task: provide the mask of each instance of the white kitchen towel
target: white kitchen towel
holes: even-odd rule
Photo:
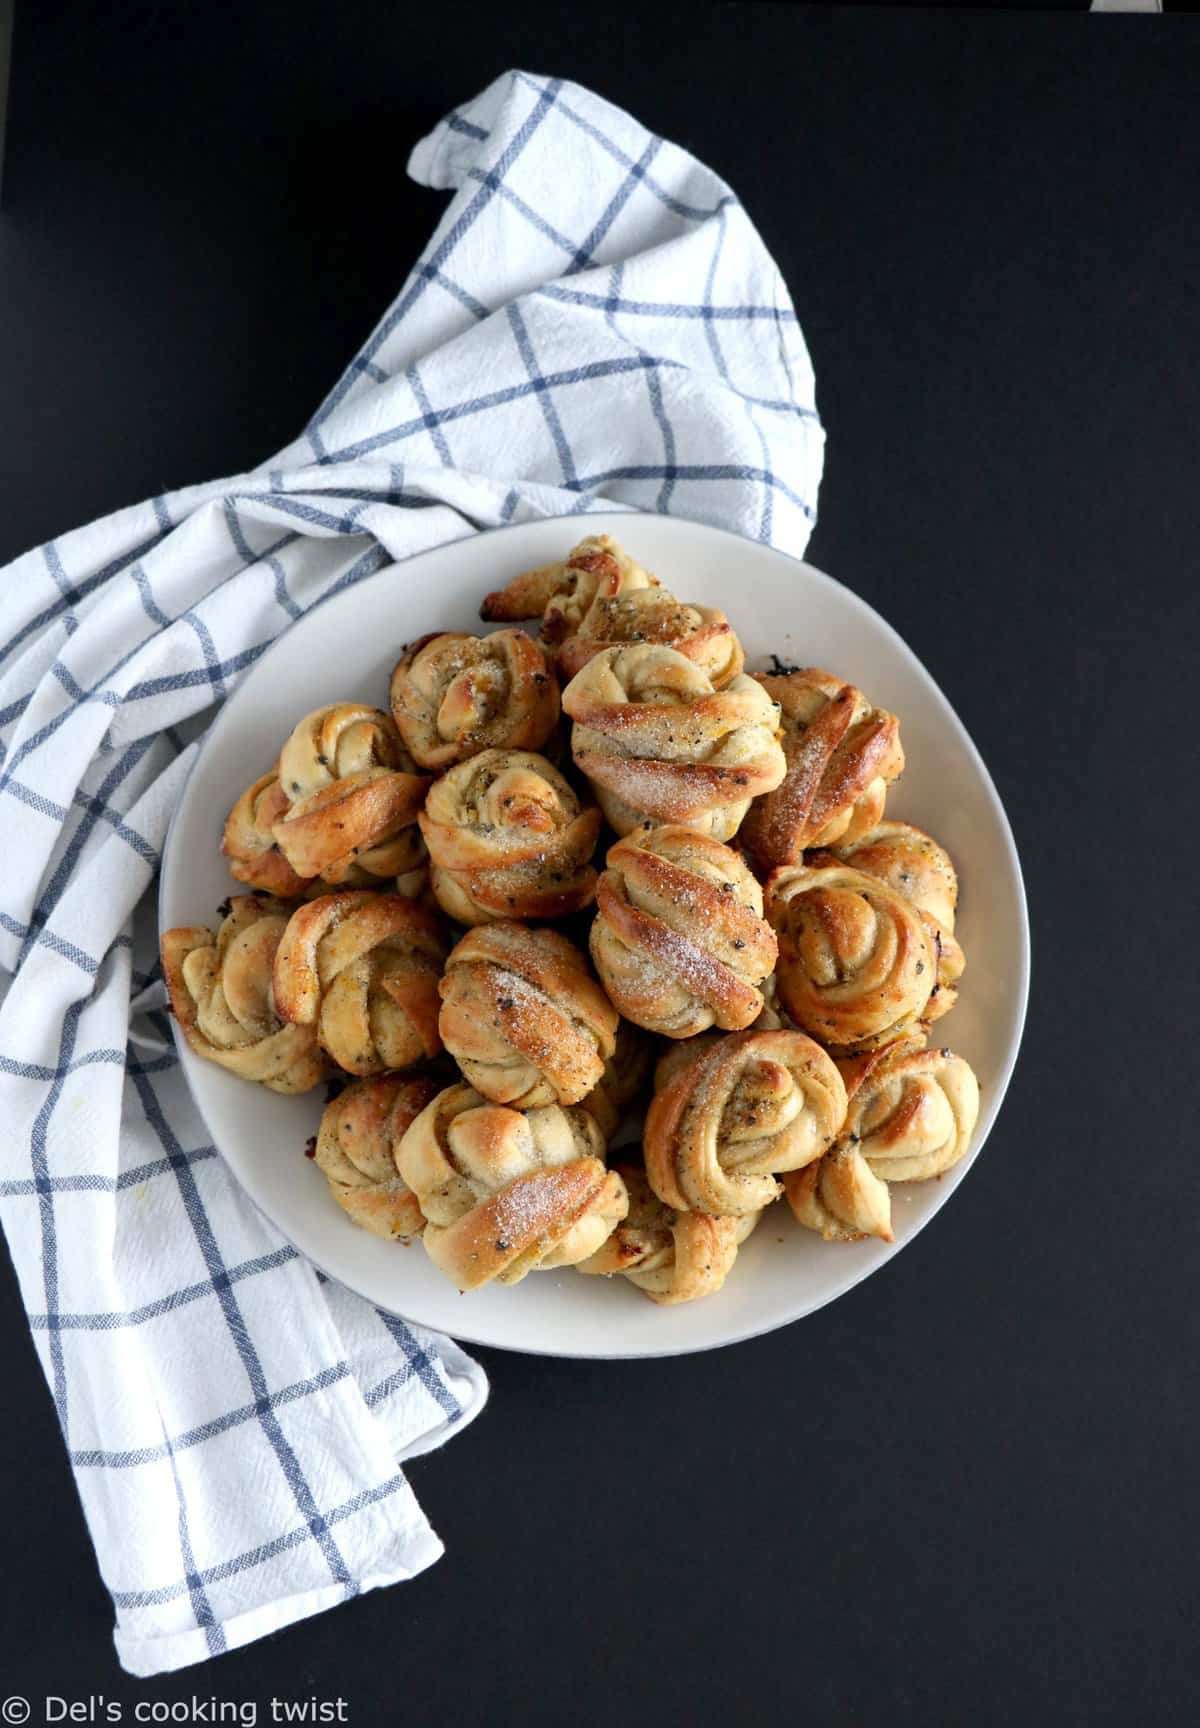
[[[570,83],[512,72],[444,121],[412,152],[412,176],[453,196],[411,277],[301,438],[252,473],[163,495],[46,544],[7,567],[0,592],[0,993],[4,1126],[0,1150],[0,1212],[104,1577],[116,1604],[116,1647],[126,1668],[144,1675],[200,1660],[374,1586],[413,1576],[442,1551],[399,1466],[462,1428],[487,1397],[483,1373],[448,1340],[408,1327],[318,1276],[247,1203],[210,1144],[176,1065],[156,959],[152,890],[167,826],[205,727],[227,692],[287,625],[329,595],[430,546],[500,524],[617,505],[688,515],[802,553],[813,522],[824,447],[808,355],[783,281],[742,207],[715,174],[604,101]]]

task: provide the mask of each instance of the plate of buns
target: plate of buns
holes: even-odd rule
[[[1028,995],[1029,933],[1019,861],[997,790],[947,699],[894,629],[851,591],[807,564],[711,527],[665,517],[609,512],[523,524],[458,541],[390,567],[323,602],[277,641],[231,693],[198,755],[167,839],[160,891],[161,950],[180,1058],[206,1129],[252,1203],[315,1265],[391,1313],[479,1344],[573,1357],[661,1356],[733,1343],[809,1314],[880,1268],[943,1206],[979,1154],[1015,1065]]]

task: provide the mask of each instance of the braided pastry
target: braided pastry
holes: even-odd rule
[[[786,675],[755,674],[757,681],[781,710],[787,771],[782,783],[751,807],[739,836],[763,873],[782,865],[799,863],[804,849],[853,840],[871,828],[882,816],[888,783],[898,777],[905,765],[896,716],[871,706],[861,691],[818,668],[805,668]]]
[[[487,620],[512,620],[542,615],[542,640],[554,650],[562,679],[569,680],[603,648],[636,642],[669,644],[698,664],[718,689],[743,670],[743,651],[725,615],[719,610],[678,601],[608,536],[589,536],[574,548],[565,561],[523,574],[486,599],[480,614]]]
[[[283,854],[273,832],[274,825],[288,811],[289,803],[276,771],[271,771],[253,782],[241,795],[230,810],[223,833],[222,849],[234,878],[254,889],[282,898],[300,898],[311,884],[296,872]]]
[[[871,1235],[893,1241],[889,1183],[927,1180],[948,1171],[967,1151],[978,1115],[979,1091],[975,1073],[964,1059],[945,1048],[922,1048],[917,1036],[841,1064],[849,1099],[844,1128],[833,1149],[818,1163],[784,1177],[789,1206],[800,1222],[831,1240],[855,1240]]]
[[[673,648],[644,643],[601,651],[588,661],[563,692],[563,709],[574,721],[572,748],[576,764],[592,784],[605,815],[618,834],[627,834],[643,820],[686,825],[723,842],[737,830],[752,800],[781,783],[786,763],[777,735],[778,710],[759,684],[741,673],[718,692],[702,669]]]
[[[420,766],[439,772],[488,748],[539,749],[552,733],[559,716],[559,690],[541,646],[524,632],[507,629],[482,638],[462,633],[441,633],[420,638],[405,650],[391,677],[391,706],[395,722],[412,756]]]
[[[173,1014],[190,1047],[200,1056],[283,1094],[307,1091],[323,1080],[329,1068],[312,1027],[286,1024],[276,1010],[273,994],[273,966],[293,906],[263,894],[231,898],[228,913],[215,934],[204,927],[179,927],[164,932],[161,939],[162,962]]]
[[[618,1019],[614,1050],[605,1063],[603,1071],[593,1090],[582,1100],[582,1106],[596,1119],[607,1143],[612,1142],[625,1117],[635,1106],[650,1074],[652,1049],[650,1040],[642,1030],[626,1019]]]
[[[909,900],[920,911],[932,936],[937,957],[937,981],[924,1017],[932,1022],[950,1009],[957,998],[957,983],[965,967],[965,956],[954,934],[959,882],[949,854],[927,834],[912,825],[897,821],[883,821],[852,843],[833,848],[834,858],[877,878]]]
[[[412,870],[419,860],[413,826],[429,784],[429,777],[417,773],[388,714],[362,704],[340,703],[322,707],[303,717],[285,743],[279,759],[280,784],[289,804],[273,825],[273,835],[288,862],[301,877],[319,877],[331,883],[371,883]]]
[[[767,914],[778,936],[777,992],[782,1008],[795,1023],[830,1048],[843,1053],[859,1052],[889,1043],[913,1030],[926,1017],[931,993],[938,979],[935,943],[921,914],[909,901],[875,877],[836,862],[781,868],[770,877],[766,889]]]
[[[486,1100],[464,1083],[441,1091],[404,1134],[396,1159],[402,1177],[416,1194],[427,1222],[423,1240],[432,1261],[463,1290],[492,1282],[517,1283],[531,1271],[575,1264],[593,1254],[625,1215],[628,1203],[622,1178],[604,1168],[601,1130],[585,1110],[554,1105],[523,1112]]]
[[[592,903],[597,875],[590,862],[601,823],[599,810],[582,806],[564,777],[543,758],[530,752],[489,750],[456,766],[433,785],[419,821],[431,858],[431,882],[437,902],[450,917],[471,926],[499,919],[542,919],[560,917]]]
[[[589,973],[584,958],[566,937],[550,929],[531,929],[515,922],[495,922],[469,931],[451,952],[439,989],[443,1001],[438,1025],[445,1049],[454,1057],[468,1082],[486,1098],[519,1108],[578,1103],[596,1086],[614,1049],[618,1014]]]
[[[654,1301],[665,1306],[700,1299],[720,1289],[736,1260],[738,1249],[758,1224],[761,1212],[722,1217],[689,1211],[679,1212],[657,1200],[642,1169],[621,1164],[617,1168],[629,1195],[629,1213],[599,1250],[576,1268],[586,1274],[622,1274]]]
[[[326,1105],[315,1141],[314,1159],[328,1181],[331,1193],[353,1222],[375,1235],[386,1239],[407,1238],[420,1233],[425,1223],[416,1198],[399,1175],[394,1158],[402,1134],[438,1092],[436,1080],[388,1073],[353,1082]]]
[[[763,891],[739,855],[721,843],[683,827],[645,828],[611,847],[597,891],[597,915],[590,933],[590,950],[599,976],[619,1012],[637,1025],[675,1039],[685,1039],[714,1025],[731,1030],[749,1025],[764,1007],[760,984],[775,966],[777,941],[763,917]]]
[[[757,1212],[780,1193],[774,1174],[800,1168],[822,1157],[842,1128],[846,1107],[846,1089],[834,1061],[811,1038],[794,1031],[752,1031],[697,1040],[698,1048],[682,1044],[661,1061],[643,1133],[647,1179],[658,1198],[671,1207],[723,1216]]]
[[[298,1026],[315,1027],[318,1041],[342,1069],[361,1076],[406,1067],[440,1052],[437,985],[447,950],[437,915],[399,894],[344,890],[312,901],[294,911],[274,958],[274,998],[280,1017]]]

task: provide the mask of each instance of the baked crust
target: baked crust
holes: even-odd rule
[[[576,1268],[585,1274],[622,1275],[659,1305],[674,1305],[703,1298],[719,1290],[732,1270],[739,1248],[759,1223],[761,1212],[722,1217],[668,1207],[655,1196],[642,1169],[624,1164],[616,1166],[629,1195],[629,1212],[599,1250]]]

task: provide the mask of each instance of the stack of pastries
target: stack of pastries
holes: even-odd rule
[[[905,765],[897,719],[852,685],[817,667],[747,674],[741,644],[723,613],[676,598],[608,536],[587,536],[562,562],[522,574],[482,603],[493,633],[429,635],[400,654],[386,710],[349,700],[308,712],[228,814],[222,849],[239,884],[218,926],[166,930],[161,952],[173,1013],[194,1052],[276,1092],[304,1092],[335,1080],[309,1152],[350,1221],[380,1238],[422,1241],[432,1262],[463,1291],[562,1267],[626,1279],[659,1304],[683,1303],[718,1291],[765,1210],[783,1198],[798,1224],[828,1243],[893,1238],[892,1187],[939,1177],[967,1153],[978,1113],[978,1082],[965,1059],[928,1042],[931,1026],[952,1008],[966,960],[954,933],[958,886],[952,859],[929,834],[885,815],[888,790]],[[623,1144],[645,1109],[641,1146]]]

